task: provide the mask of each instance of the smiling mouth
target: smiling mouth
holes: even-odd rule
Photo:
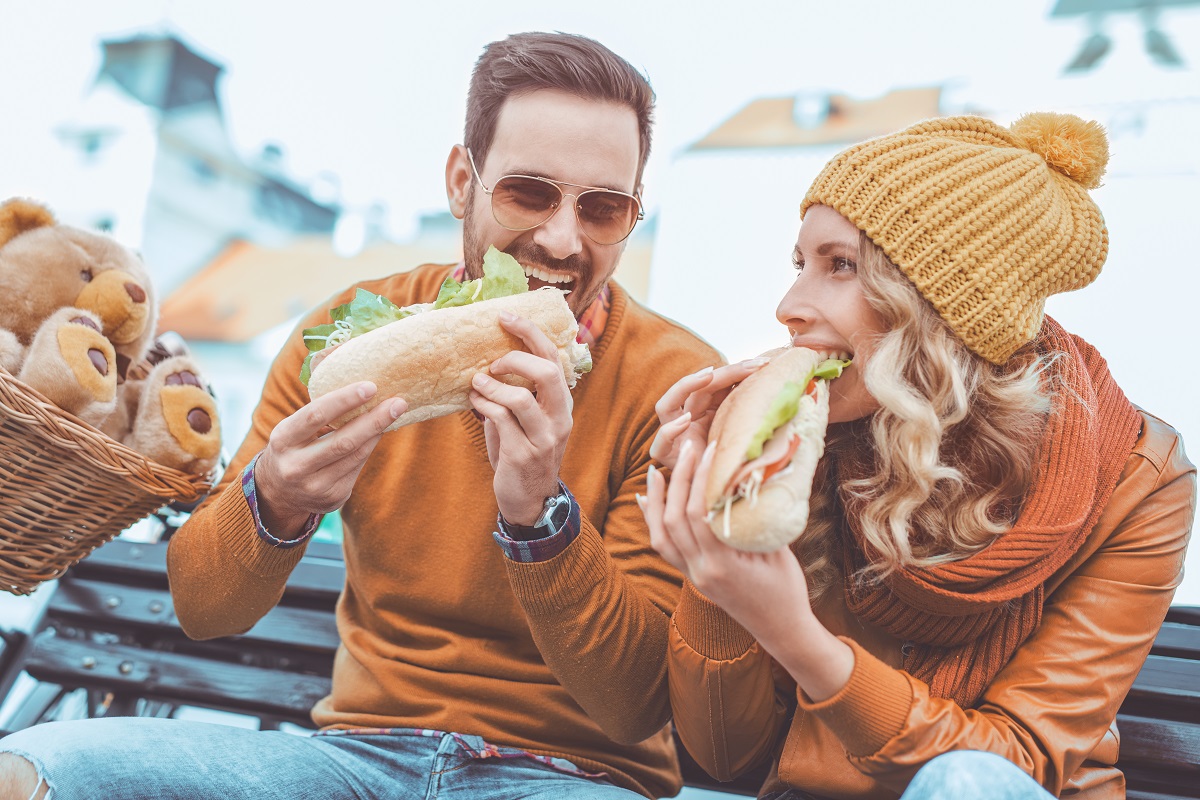
[[[569,290],[573,287],[576,276],[570,273],[552,272],[529,266],[524,266],[524,271],[527,278],[533,279],[548,285],[552,285],[565,290]]]

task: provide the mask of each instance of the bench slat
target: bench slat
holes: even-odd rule
[[[1200,660],[1200,625],[1192,625],[1176,622],[1165,622],[1156,636],[1151,653],[1157,655],[1196,660]]]
[[[329,693],[331,682],[328,677],[197,658],[178,653],[148,650],[116,644],[41,634],[24,668],[37,680],[69,687],[90,687],[152,699],[206,707],[263,717],[278,717],[311,726],[309,711],[314,704]]]
[[[1117,725],[1121,735],[1120,763],[1129,765],[1142,764],[1151,765],[1157,770],[1169,769],[1198,777],[1190,783],[1200,789],[1200,724],[1143,717],[1121,713],[1117,718]]]
[[[147,587],[167,588],[166,567],[167,542],[143,543],[114,539],[98,549],[73,567],[69,574],[83,578],[129,583]],[[340,545],[323,542],[309,543],[304,557],[289,577],[286,594],[332,609],[343,586],[344,578],[344,564]]]
[[[47,610],[53,621],[93,630],[140,631],[186,639],[178,625],[169,593],[165,590],[77,579],[73,575],[62,578]],[[294,648],[332,655],[340,643],[335,618],[331,612],[285,605],[272,608],[248,633],[235,637],[226,637],[223,641],[238,641],[246,646],[265,645]]]

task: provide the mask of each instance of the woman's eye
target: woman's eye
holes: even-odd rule
[[[790,259],[793,267],[798,272],[803,270],[804,266],[804,261],[794,256]]]
[[[857,272],[857,264],[848,258],[838,257],[833,259],[832,266],[834,272],[841,272],[846,271],[853,272]]]

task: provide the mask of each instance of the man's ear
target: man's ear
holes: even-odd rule
[[[460,220],[464,218],[471,186],[473,175],[465,146],[461,145],[454,145],[451,150],[447,160],[446,169],[446,188],[449,207],[454,217]]]

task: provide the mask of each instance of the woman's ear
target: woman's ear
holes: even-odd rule
[[[454,145],[451,150],[447,160],[446,169],[446,188],[449,207],[454,217],[460,220],[464,218],[473,174],[465,146],[461,145]]]

